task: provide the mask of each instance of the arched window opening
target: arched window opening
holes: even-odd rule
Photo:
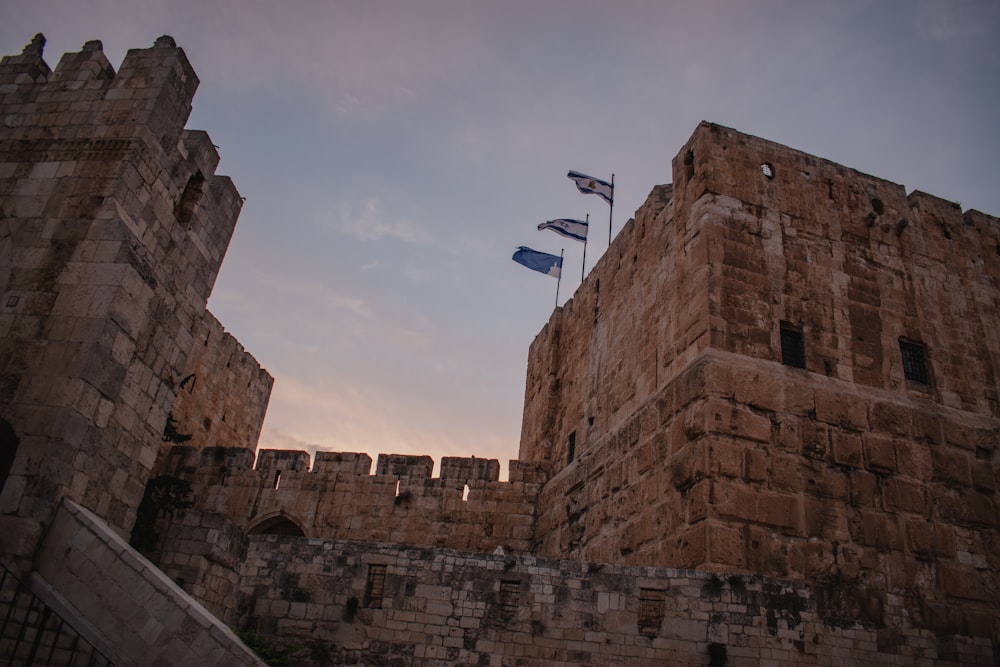
[[[180,224],[185,227],[189,226],[193,218],[195,210],[202,196],[206,181],[200,171],[194,173],[190,178],[187,183],[175,210],[176,216]]]
[[[304,531],[297,524],[287,517],[279,515],[265,520],[252,527],[248,532],[248,535],[273,535],[303,537],[305,536]]]

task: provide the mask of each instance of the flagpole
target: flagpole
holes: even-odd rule
[[[583,259],[581,271],[581,282],[584,280],[585,274],[586,248],[587,248],[587,236],[585,236],[584,240]],[[589,212],[586,216],[587,227],[589,231]]]
[[[609,248],[612,240],[612,222],[613,214],[614,192],[614,179],[616,175],[612,174],[611,183],[611,191],[612,189],[611,197],[609,213]]]
[[[561,282],[561,272],[562,264],[564,249],[561,249],[560,258],[560,270],[559,275],[557,279],[557,287],[556,294],[555,307],[558,308],[558,303],[559,289]]]

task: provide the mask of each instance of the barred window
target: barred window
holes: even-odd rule
[[[663,622],[665,614],[665,591],[656,589],[640,588],[638,623],[638,630],[646,636],[654,636],[658,634]]]
[[[921,343],[906,340],[901,338],[899,341],[900,350],[903,364],[904,375],[907,380],[926,385],[930,384],[926,361],[926,347]]]
[[[780,336],[782,360],[783,364],[799,368],[806,368],[805,358],[804,339],[802,328],[788,322],[782,321],[780,324]]]
[[[502,580],[500,583],[499,598],[499,614],[500,618],[506,621],[512,620],[515,616],[520,602],[520,582],[515,580]]]
[[[366,583],[365,600],[365,607],[381,610],[384,596],[386,570],[386,565],[380,564],[370,564]]]

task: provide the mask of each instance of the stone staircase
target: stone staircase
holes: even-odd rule
[[[17,666],[92,667],[114,666],[114,664],[97,649],[53,609],[39,598],[29,587],[5,567],[0,564],[0,665]]]

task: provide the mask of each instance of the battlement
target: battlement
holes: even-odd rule
[[[249,446],[256,442],[272,382],[270,377],[206,311],[206,305],[242,207],[241,197],[229,177],[215,174],[220,158],[207,133],[184,128],[199,81],[185,55],[168,36],[160,37],[151,48],[130,50],[116,72],[97,41],[87,42],[79,52],[64,54],[53,71],[43,59],[44,37],[38,34],[21,54],[0,59],[0,220],[0,249],[5,254],[0,280],[0,358],[6,359],[0,377],[0,410],[21,443],[12,479],[25,500],[0,503],[8,512],[0,516],[0,549],[29,555],[63,495],[92,510],[123,534],[130,528],[148,478],[169,444],[187,439],[190,422],[176,419],[174,401],[180,393],[189,398],[197,375],[204,408],[229,407],[230,421],[222,423],[226,413],[198,419],[212,437]],[[241,384],[228,403],[216,400],[240,376]],[[218,356],[224,352],[236,361],[231,370]],[[184,418],[193,417],[198,406],[189,401]]]
[[[184,53],[169,36],[159,37],[151,48],[129,50],[117,73],[103,53],[102,43],[96,40],[87,42],[80,52],[64,54],[53,72],[43,59],[44,36],[38,34],[19,56],[5,56],[0,62],[0,100],[5,108],[7,126],[17,125],[26,138],[43,138],[51,128],[58,128],[63,137],[111,139],[131,137],[140,130],[167,151],[176,147],[191,111],[192,103],[199,81]]]
[[[499,482],[500,465],[498,460],[473,457],[442,457],[439,477],[432,477],[434,460],[428,455],[379,454],[373,474],[371,457],[364,453],[323,451],[317,451],[314,458],[305,450],[262,449],[255,451],[246,448],[217,446],[203,447],[177,445],[170,448],[163,474],[185,478],[207,471],[212,475],[223,469],[227,477],[244,472],[269,473],[302,473],[319,476],[347,474],[398,479],[469,483],[474,482],[496,482],[503,485],[512,482],[541,483],[547,478],[543,465],[515,460],[509,461],[510,479],[506,482]]]
[[[499,462],[494,459],[443,457],[439,477],[432,477],[434,462],[429,456],[379,454],[372,474],[372,460],[367,454],[346,452],[317,452],[312,462],[308,452],[289,450],[258,450],[255,462],[253,451],[244,448],[174,446],[165,459],[159,484],[184,486],[192,511],[224,516],[247,534],[277,533],[427,547],[447,547],[487,553],[500,546],[508,552],[529,553],[533,544],[537,496],[549,475],[543,465],[510,461],[510,480],[499,481]]]

